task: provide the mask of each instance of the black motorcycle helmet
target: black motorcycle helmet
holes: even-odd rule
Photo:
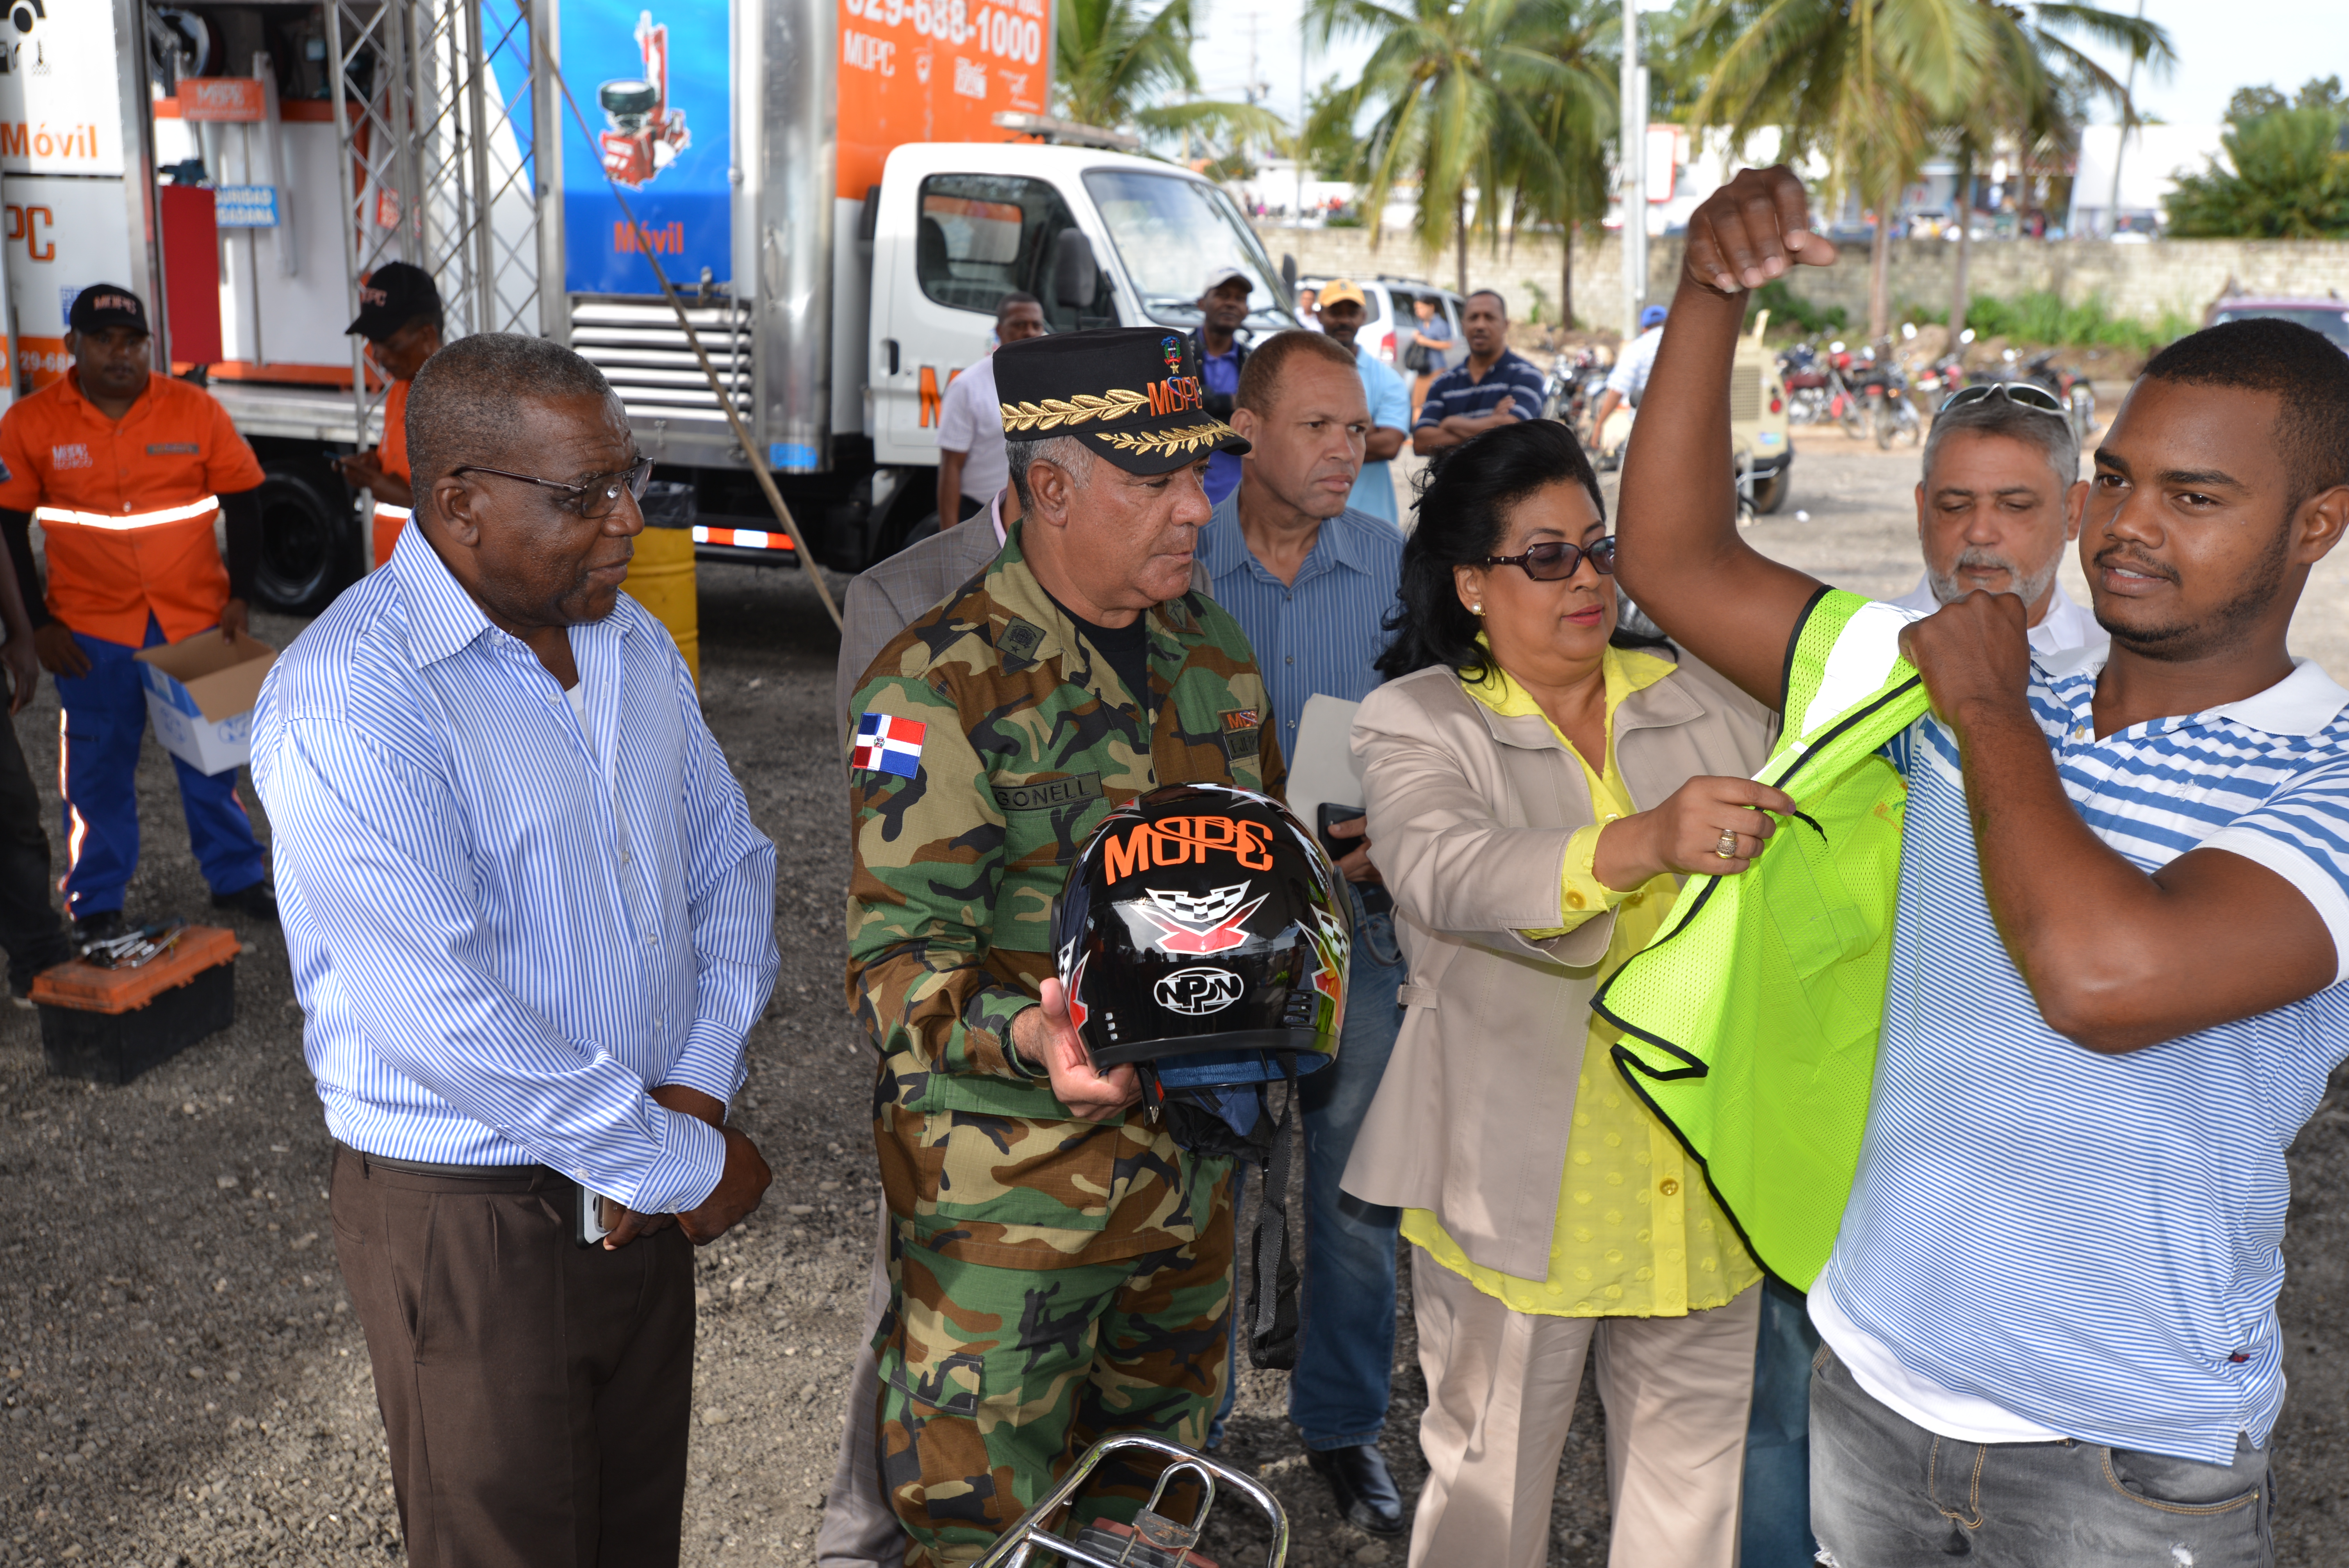
[[[1053,909],[1052,941],[1071,1019],[1098,1068],[1137,1063],[1166,1088],[1212,1088],[1276,1081],[1326,1067],[1339,1048],[1350,935],[1350,905],[1332,863],[1295,817],[1270,797],[1243,789],[1200,783],[1161,787],[1111,811],[1083,848]]]

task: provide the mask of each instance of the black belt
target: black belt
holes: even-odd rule
[[[398,1171],[440,1178],[465,1180],[499,1180],[543,1175],[572,1181],[566,1174],[543,1164],[488,1165],[438,1162],[399,1159],[365,1152],[344,1145],[345,1149],[367,1164]]]

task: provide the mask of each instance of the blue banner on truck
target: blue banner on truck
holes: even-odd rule
[[[725,4],[643,5],[640,0],[567,0],[563,11],[563,62],[578,112],[563,105],[566,288],[571,293],[655,294],[659,292],[647,255],[678,285],[691,286],[708,267],[714,282],[731,281],[731,188],[730,21]],[[616,181],[636,220],[632,229],[606,181]]]

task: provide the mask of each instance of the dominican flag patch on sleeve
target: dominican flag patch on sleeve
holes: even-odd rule
[[[880,771],[907,778],[917,777],[926,726],[922,722],[870,711],[860,721],[850,761],[854,769]]]

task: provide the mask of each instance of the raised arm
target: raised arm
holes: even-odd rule
[[[1737,529],[1729,408],[1730,371],[1744,313],[1745,291],[1784,275],[1793,264],[1830,265],[1837,258],[1834,244],[1808,231],[1807,196],[1799,180],[1781,166],[1741,172],[1691,215],[1683,271],[1629,448],[1616,525],[1619,544],[1616,574],[1624,590],[1670,636],[1764,704],[1781,706],[1786,647],[1820,584],[1804,573],[1768,559],[1743,541]]]

